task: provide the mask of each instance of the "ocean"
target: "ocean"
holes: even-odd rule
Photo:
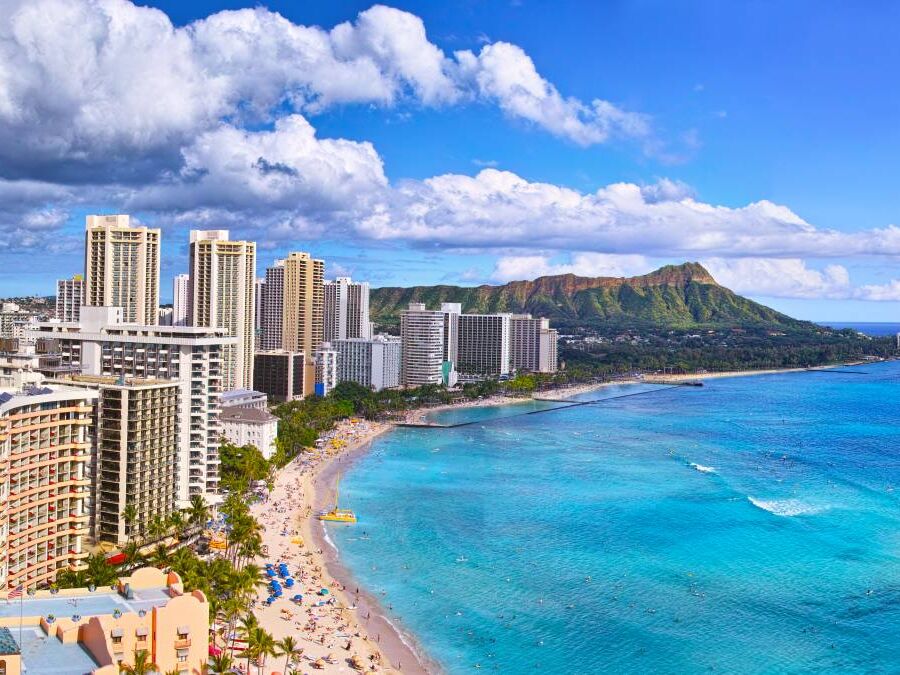
[[[709,380],[704,387],[615,386],[582,396],[583,401],[607,396],[603,403],[511,417],[517,408],[456,410],[436,416],[444,422],[475,420],[476,424],[444,429],[399,429],[382,438],[344,475],[341,500],[360,517],[357,526],[328,526],[345,564],[447,672],[558,673],[833,673],[900,672],[900,362],[865,365],[842,372],[810,372]]]
[[[822,325],[829,326],[833,328],[840,329],[850,328],[868,335],[877,337],[894,336],[900,333],[900,323],[876,322],[818,322]]]

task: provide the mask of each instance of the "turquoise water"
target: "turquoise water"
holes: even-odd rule
[[[378,440],[342,481],[342,496],[360,517],[359,525],[329,529],[348,567],[419,640],[428,653],[450,673],[472,672],[476,665],[493,672],[626,673],[743,673],[900,672],[900,363],[857,367],[855,374],[807,373],[710,380],[704,388],[670,388],[539,414],[486,420],[497,411],[467,410],[486,421],[450,429],[402,429]],[[637,392],[634,387],[603,389],[604,396]]]

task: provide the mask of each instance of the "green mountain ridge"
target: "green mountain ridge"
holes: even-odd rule
[[[599,277],[582,277],[570,274],[539,277],[532,281],[515,281],[499,286],[462,287],[449,285],[377,288],[370,292],[370,310],[373,320],[381,326],[397,325],[400,312],[411,302],[424,302],[429,309],[437,309],[442,302],[460,302],[464,312],[479,313],[512,312],[548,317],[554,325],[561,327],[592,326],[648,326],[677,329],[708,327],[765,327],[797,330],[818,328],[815,324],[795,319],[741,296],[718,284],[703,266],[693,261],[679,265],[668,265],[648,274],[629,278]]]

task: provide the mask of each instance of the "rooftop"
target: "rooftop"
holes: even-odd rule
[[[51,614],[57,617],[66,617],[77,614],[87,617],[111,614],[117,609],[123,612],[138,612],[142,610],[148,611],[155,607],[164,606],[171,598],[167,589],[163,588],[142,589],[133,591],[133,599],[128,600],[118,593],[108,589],[76,595],[59,595],[47,597],[25,597],[20,601],[0,602],[0,619],[13,619],[18,620],[21,602],[23,615],[27,617],[47,616]]]
[[[219,415],[220,421],[258,423],[264,423],[277,421],[277,417],[267,411],[256,408],[248,408],[234,406],[222,408]]]
[[[38,627],[28,626],[23,629],[22,636],[22,661],[24,666],[23,671],[30,675],[88,675],[100,666],[80,643],[65,644],[55,637],[48,636]]]

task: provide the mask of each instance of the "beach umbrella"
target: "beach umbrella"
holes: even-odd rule
[[[323,588],[319,591],[319,595],[327,595],[331,592],[328,589],[324,588]]]

